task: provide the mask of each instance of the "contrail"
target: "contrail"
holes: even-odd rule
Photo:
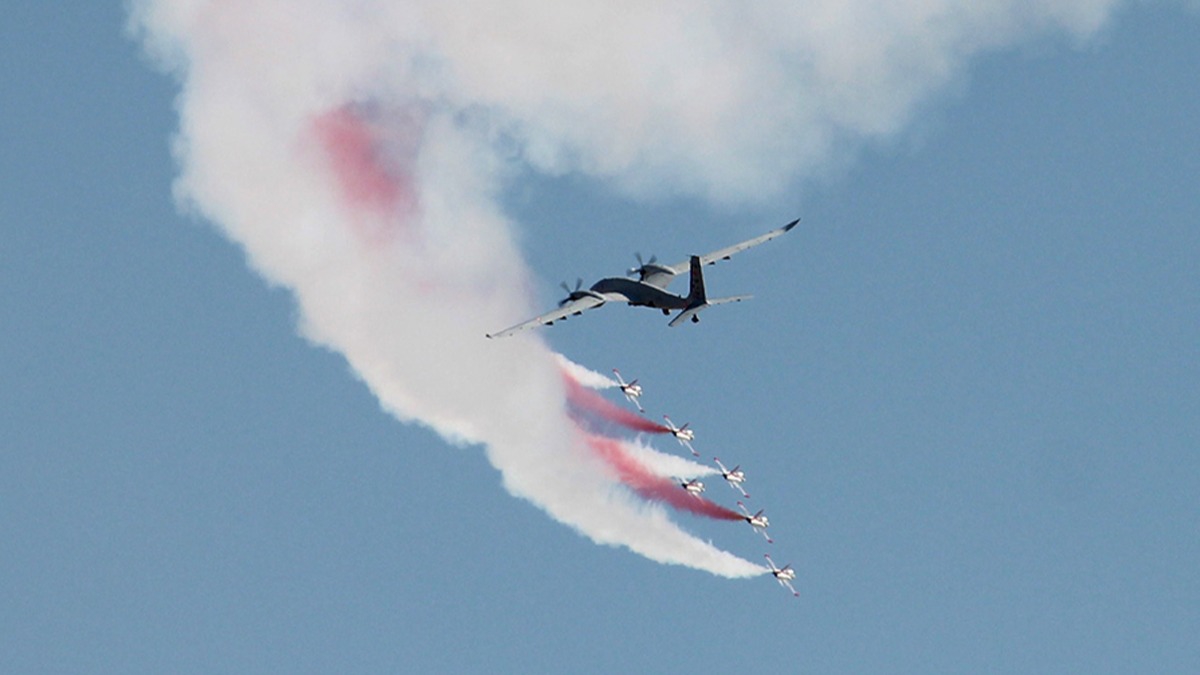
[[[733,577],[761,574],[764,569],[698,540],[667,519],[663,511],[614,488],[611,438],[597,446],[571,419],[571,407],[583,408],[556,355],[535,333],[489,344],[482,335],[533,313],[533,278],[516,247],[515,227],[501,209],[508,179],[525,171],[580,174],[632,196],[688,196],[724,203],[767,204],[799,181],[845,162],[843,151],[898,133],[928,96],[962,75],[970,57],[1048,34],[1083,39],[1101,29],[1117,0],[988,0],[972,3],[833,1],[801,4],[772,0],[736,7],[721,2],[563,5],[545,0],[520,3],[341,0],[130,0],[133,26],[151,56],[180,81],[179,128],[173,147],[181,172],[174,189],[182,207],[216,224],[267,281],[292,291],[302,334],[341,355],[387,410],[401,420],[427,425],[453,444],[481,444],[509,490],[598,543],[624,546],[650,559]],[[659,484],[648,481],[639,494],[656,496]]]

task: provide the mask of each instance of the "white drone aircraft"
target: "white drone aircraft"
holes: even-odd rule
[[[769,525],[769,521],[761,509],[752,516],[740,500],[736,503],[744,515],[743,520],[749,523],[754,530],[764,536],[769,544],[774,542],[766,532],[766,529]]]
[[[694,431],[688,427],[690,423],[686,423],[681,427],[677,427],[665,414],[664,417],[667,427],[672,435],[696,457],[700,456],[698,452],[692,447],[691,442],[694,438]]]
[[[770,572],[781,585],[786,587],[796,598],[800,595],[793,587],[790,582],[795,579],[796,574],[789,563],[782,568],[778,568],[768,554],[764,554],[770,567]]]
[[[614,367],[613,372],[618,380],[618,386],[627,399],[636,406],[641,413],[645,413],[645,409],[643,408],[638,399],[642,394],[643,391],[641,386],[636,383],[639,381],[635,379],[630,382],[626,383],[621,376],[618,370]]]
[[[716,456],[714,460],[720,469],[721,475],[732,488],[740,491],[744,498],[749,498],[750,496],[742,486],[745,480],[745,476],[744,472],[740,470],[740,466],[735,466],[733,470],[728,470]]]
[[[640,254],[636,254],[640,266],[628,270],[628,275],[637,275],[636,279],[613,277],[601,279],[585,291],[582,279],[578,280],[574,290],[562,284],[568,294],[556,309],[495,333],[487,334],[488,338],[505,337],[529,328],[551,324],[610,302],[624,302],[632,306],[642,306],[660,309],[666,316],[676,309],[681,312],[667,324],[674,327],[688,320],[699,322],[698,313],[707,307],[749,299],[749,295],[712,299],[707,298],[701,267],[729,258],[734,254],[770,240],[789,231],[798,223],[798,218],[781,228],[703,256],[692,255],[689,260],[669,266],[658,264],[655,255],[643,263]],[[686,271],[690,271],[690,292],[686,297],[670,293],[666,289],[672,280]]]
[[[692,496],[701,499],[700,495],[706,490],[705,485],[698,479],[685,480],[678,478],[674,479],[679,481],[679,485]]]

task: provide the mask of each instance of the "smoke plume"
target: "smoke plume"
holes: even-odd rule
[[[298,305],[301,331],[309,340],[340,353],[387,410],[402,420],[428,425],[452,443],[481,444],[509,490],[599,543],[624,546],[653,560],[735,577],[761,573],[763,568],[701,542],[667,519],[663,511],[613,486],[614,440],[597,440],[574,424],[560,360],[536,332],[489,342],[483,334],[542,310],[531,305],[530,280],[500,200],[513,169],[588,175],[630,195],[685,194],[718,201],[763,201],[844,156],[843,150],[902,130],[922,101],[961,74],[970,56],[1046,35],[1084,39],[1103,26],[1116,0],[983,0],[969,3],[929,0],[728,3],[663,1],[594,3],[325,0],[132,0],[132,24],[151,55],[180,80],[177,197],[186,206],[219,226],[268,282],[291,289]],[[658,500],[659,483],[616,468],[617,479]]]
[[[669,433],[671,429],[615,404],[587,388],[564,371],[567,400],[571,407],[574,419],[595,431],[603,431],[606,426],[615,426],[640,433],[659,434]]]

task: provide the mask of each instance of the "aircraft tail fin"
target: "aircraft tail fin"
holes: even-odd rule
[[[707,307],[750,299],[751,295],[734,296],[709,300],[706,294],[702,270],[702,264],[699,256],[691,256],[690,263],[690,280],[691,284],[687,307],[678,315],[669,322],[669,327],[674,327],[688,320],[695,322],[699,321],[698,313]]]
[[[689,306],[702,305],[707,302],[706,294],[700,257],[693,255],[690,259],[690,290],[688,298]]]

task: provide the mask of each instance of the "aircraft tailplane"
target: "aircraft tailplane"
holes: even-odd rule
[[[744,300],[748,300],[752,298],[752,295],[742,295],[738,296],[733,296],[715,299],[707,301],[706,306],[711,306],[735,302],[740,302]]]
[[[669,327],[674,327],[690,319],[694,322],[699,322],[698,313],[702,310],[715,305],[737,302],[750,299],[752,295],[744,295],[721,298],[708,301],[702,304],[694,304],[690,305],[668,323]]]
[[[691,284],[687,307],[669,322],[669,327],[674,327],[688,320],[695,322],[699,321],[698,313],[707,307],[750,299],[752,295],[733,296],[709,300],[706,294],[699,256],[691,256],[690,264],[691,268],[690,280]]]

